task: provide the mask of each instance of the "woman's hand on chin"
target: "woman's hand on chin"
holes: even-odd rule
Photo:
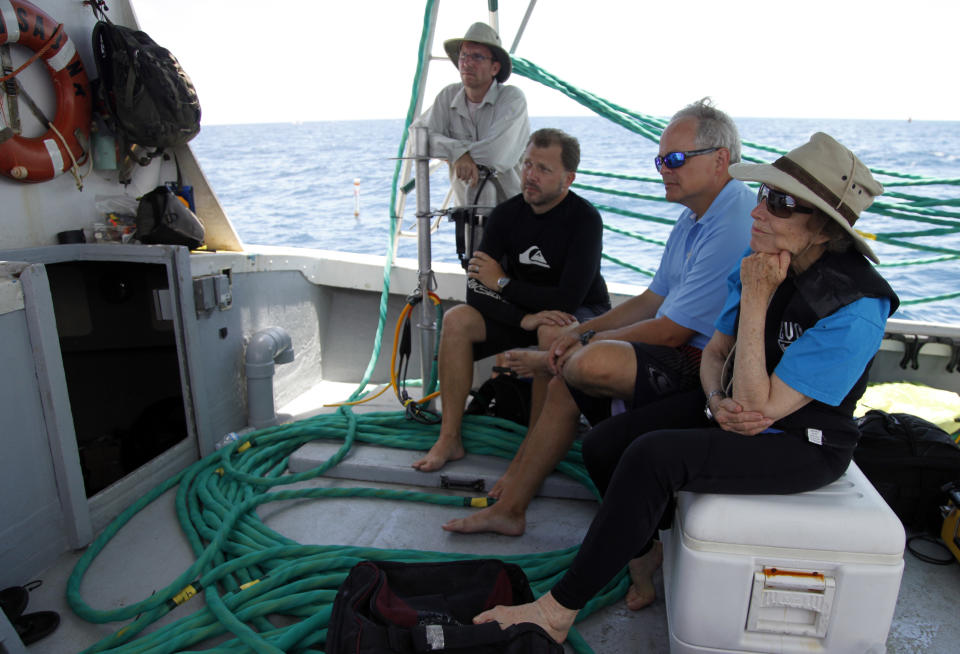
[[[791,253],[785,250],[781,250],[775,253],[754,252],[741,260],[741,281],[744,294],[751,292],[765,293],[770,297],[785,278],[791,262]]]

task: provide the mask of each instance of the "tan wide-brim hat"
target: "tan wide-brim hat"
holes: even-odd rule
[[[875,197],[881,195],[884,189],[874,178],[866,166],[847,148],[825,133],[818,132],[811,137],[809,142],[793,150],[770,164],[735,163],[729,167],[730,176],[740,180],[760,182],[811,204],[838,222],[853,239],[856,249],[876,263],[878,259],[862,235],[852,228],[861,213],[871,205]]]
[[[500,64],[500,69],[496,77],[499,82],[504,83],[512,71],[510,55],[503,49],[498,33],[488,24],[481,22],[477,22],[469,27],[464,37],[446,40],[444,44],[444,49],[455,66],[459,69],[459,51],[463,42],[468,41],[484,45],[490,48],[494,56]]]

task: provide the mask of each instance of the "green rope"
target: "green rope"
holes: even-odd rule
[[[899,220],[938,225],[940,229],[893,231],[868,235],[879,242],[908,250],[934,252],[944,256],[912,261],[923,264],[939,263],[959,254],[955,248],[932,246],[903,239],[939,237],[960,234],[960,213],[947,208],[960,206],[960,197],[942,198],[922,196],[889,190],[880,201],[875,202],[867,212]],[[597,114],[652,142],[658,142],[667,121],[633,111],[571,85],[525,59],[512,57],[514,73],[560,92]],[[937,179],[878,168],[870,168],[873,175],[890,179],[882,182],[886,188],[945,186],[951,189],[960,185],[960,178]],[[664,201],[663,196],[575,183],[575,188],[597,193],[632,199]],[[646,184],[662,184],[660,178],[581,169],[578,174]],[[671,224],[675,221],[594,203],[600,211],[648,221]],[[743,140],[743,148],[781,156],[787,152],[783,149]],[[952,299],[955,295],[950,293],[905,301],[900,304],[909,305]],[[603,259],[644,274],[649,272],[620,259],[605,254]],[[605,225],[608,230],[630,238],[642,238],[636,231],[612,229]],[[765,164],[765,158],[744,154],[741,160]],[[888,265],[909,265],[906,261]]]
[[[601,253],[602,258],[639,273],[652,278],[655,274],[655,271],[649,270],[630,263],[606,253]]]
[[[956,292],[918,298],[915,298],[901,301],[900,304],[906,306],[938,301],[952,299],[960,297],[960,291]]]
[[[482,558],[490,556],[357,547],[344,545],[300,545],[262,523],[254,509],[268,503],[349,498],[358,501],[377,499],[460,507],[470,503],[468,497],[382,488],[286,488],[293,483],[317,478],[339,462],[355,442],[419,450],[428,449],[439,435],[439,426],[412,423],[400,412],[381,412],[356,415],[343,408],[336,413],[255,431],[190,466],[140,498],[107,527],[81,556],[67,583],[67,601],[78,616],[93,623],[128,622],[116,632],[83,652],[163,654],[184,651],[213,636],[229,638],[213,652],[292,652],[324,646],[333,596],[352,566],[363,560],[430,561]],[[79,593],[85,574],[110,540],[140,511],[174,487],[177,518],[196,559],[165,588],[119,609],[92,609]],[[483,416],[465,416],[464,443],[470,453],[512,458],[526,429],[511,422]],[[548,591],[571,562],[577,547],[551,552],[501,557],[522,567],[537,595]],[[316,440],[343,441],[338,451],[316,469],[296,474],[284,474],[289,456],[305,443]],[[205,606],[192,614],[142,635],[145,629],[180,606],[176,599],[187,587],[204,594]],[[581,619],[622,597],[630,581],[624,570],[579,614]],[[598,494],[583,466],[578,443],[557,468]],[[302,619],[280,630],[264,619],[273,613]],[[579,653],[593,651],[574,631],[569,639]]]

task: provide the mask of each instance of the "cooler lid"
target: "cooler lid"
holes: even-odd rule
[[[771,548],[807,551],[814,558],[825,558],[822,553],[830,552],[830,559],[845,558],[856,559],[873,555],[900,559],[903,554],[905,535],[901,522],[855,464],[851,462],[847,471],[835,482],[817,490],[791,495],[750,495],[704,494],[682,491],[678,494],[677,513],[685,544],[693,549],[708,551],[756,551],[763,548]]]

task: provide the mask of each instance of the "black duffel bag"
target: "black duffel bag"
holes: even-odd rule
[[[160,244],[183,245],[192,250],[204,245],[205,231],[200,220],[168,185],[157,187],[141,197],[136,217],[136,237],[144,244]]]
[[[960,448],[946,432],[931,422],[910,414],[871,410],[857,420],[861,436],[853,457],[855,462],[907,528],[938,535],[943,521],[939,506],[946,504],[947,495],[943,488],[945,484],[960,479]]]
[[[518,566],[493,559],[415,563],[365,561],[355,565],[339,589],[333,605],[325,649],[327,654],[355,654],[412,653],[440,651],[461,654],[562,654],[564,649],[535,624],[525,623],[503,629],[495,622],[476,625],[471,622],[474,616],[497,605],[514,605],[534,601],[526,576]]]
[[[508,368],[494,366],[493,370],[500,374],[487,380],[476,390],[470,390],[471,399],[465,411],[465,415],[482,415],[503,418],[525,426],[529,425],[532,387],[530,379],[519,379],[514,371]]]

